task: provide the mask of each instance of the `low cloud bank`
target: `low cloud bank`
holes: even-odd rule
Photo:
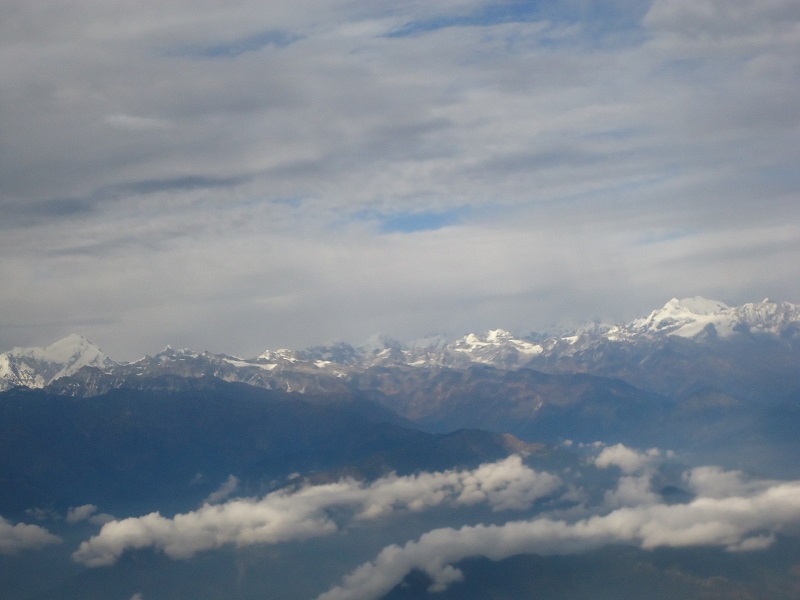
[[[6,555],[13,554],[23,550],[35,550],[50,545],[60,543],[62,540],[45,529],[36,525],[20,523],[13,525],[1,516],[0,518],[0,554]]]
[[[619,445],[599,448],[590,463],[597,468],[620,468],[619,476],[598,505],[581,504],[579,510],[498,524],[435,529],[403,545],[388,545],[372,560],[356,568],[316,600],[370,600],[386,594],[415,568],[432,577],[431,590],[441,590],[464,577],[454,565],[466,557],[483,556],[495,561],[518,554],[533,553],[544,555],[576,553],[610,544],[628,544],[645,549],[660,547],[718,546],[733,552],[763,549],[772,544],[777,534],[800,532],[800,481],[754,480],[740,472],[705,466],[687,470],[682,483],[694,496],[685,504],[666,504],[652,488],[658,459],[666,455],[655,449],[641,452]],[[228,545],[272,544],[327,535],[361,522],[383,518],[399,512],[420,511],[439,506],[485,505],[496,511],[529,508],[537,500],[564,491],[563,499],[576,491],[555,475],[529,469],[517,455],[502,461],[484,464],[473,470],[448,470],[401,477],[393,474],[369,483],[346,479],[323,485],[307,485],[276,491],[261,498],[237,498],[218,504],[207,503],[197,510],[167,518],[157,513],[105,523],[99,533],[81,544],[73,559],[90,567],[113,564],[126,550],[153,547],[173,558],[189,558],[196,553]],[[73,519],[95,514],[94,506],[75,508]],[[220,488],[220,496],[234,489],[234,478]]]
[[[380,597],[402,581],[409,572],[416,569],[424,572],[432,578],[432,591],[443,589],[462,578],[462,573],[451,565],[469,556],[482,556],[496,560],[523,553],[552,554],[575,553],[613,543],[632,544],[644,549],[660,547],[719,546],[731,551],[761,550],[773,542],[775,534],[800,526],[800,482],[746,481],[740,472],[727,472],[715,467],[699,467],[686,473],[684,480],[699,495],[691,503],[674,505],[653,502],[655,495],[639,486],[647,480],[646,475],[636,478],[629,474],[646,466],[646,456],[622,447],[603,450],[601,462],[620,466],[626,474],[621,477],[617,490],[635,487],[629,498],[641,497],[642,503],[635,506],[623,506],[608,513],[570,522],[545,518],[510,522],[503,525],[483,525],[436,529],[402,546],[392,545],[383,549],[373,561],[363,564],[344,578],[340,584],[319,596],[317,600],[367,600]]]
[[[396,511],[419,511],[440,505],[459,506],[486,504],[496,511],[527,508],[536,500],[555,492],[563,484],[559,478],[548,473],[537,472],[524,465],[520,456],[512,456],[502,461],[484,464],[473,470],[449,470],[401,477],[393,474],[369,484],[346,478],[334,483],[276,491],[260,499],[236,499],[217,505],[207,504],[195,511],[166,518],[156,512],[140,517],[112,521],[105,524],[97,535],[82,543],[73,556],[74,560],[90,566],[112,565],[127,549],[157,547],[173,558],[189,558],[197,552],[232,544],[239,546],[276,543],[330,534],[351,523],[384,517]],[[337,516],[337,523],[328,511],[335,508],[349,509],[348,517]]]

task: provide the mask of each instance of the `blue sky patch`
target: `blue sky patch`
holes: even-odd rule
[[[233,58],[249,52],[255,52],[269,46],[283,48],[299,40],[300,36],[287,31],[275,30],[262,32],[236,40],[204,46],[196,46],[185,49],[185,54],[202,58]]]
[[[458,223],[466,212],[465,208],[461,207],[445,211],[439,211],[403,212],[387,214],[370,211],[363,211],[355,214],[355,219],[376,222],[381,233],[409,233],[421,231],[434,231]]]
[[[444,15],[421,21],[411,21],[400,28],[387,34],[387,37],[409,37],[434,30],[452,27],[477,26],[485,26],[505,23],[535,21],[539,13],[538,3],[513,1],[495,4],[484,7],[480,10],[466,15]]]
[[[539,0],[508,0],[503,2],[492,3],[470,13],[461,15],[442,15],[421,21],[411,21],[389,33],[386,37],[409,37],[449,27],[487,26],[511,23],[545,21],[553,23],[580,23],[585,35],[590,39],[598,41],[610,35],[625,32],[625,37],[639,32],[641,19],[647,11],[648,3],[633,3],[623,0],[598,3],[577,0],[565,2],[543,2]]]

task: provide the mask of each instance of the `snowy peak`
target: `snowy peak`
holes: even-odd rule
[[[785,302],[781,303],[772,302],[768,299],[755,303],[750,303],[737,307],[732,307],[720,301],[710,300],[698,296],[680,300],[673,298],[660,309],[654,311],[647,317],[633,321],[625,328],[629,334],[666,335],[688,338],[693,338],[712,328],[716,335],[723,338],[732,336],[735,332],[743,332],[781,335],[790,326],[797,326],[800,321],[800,306]]]
[[[17,385],[32,387],[43,387],[56,379],[73,374],[83,367],[95,367],[101,369],[109,369],[116,364],[94,344],[80,335],[73,334],[43,348],[15,348],[0,355],[0,389],[5,389]]]
[[[515,338],[510,332],[502,329],[497,329],[489,331],[482,335],[471,333],[448,345],[446,350],[467,355],[475,362],[494,363],[500,360],[515,362],[527,357],[532,357],[540,354],[545,350],[541,345],[524,340]]]
[[[760,302],[754,303],[748,303],[733,309],[739,322],[747,327],[751,333],[763,333],[782,336],[788,334],[795,333],[800,324],[800,306],[786,302],[774,302],[767,298]]]
[[[283,361],[292,363],[299,361],[298,352],[283,348],[282,349],[272,350],[267,350],[258,356],[256,360],[260,360],[266,362],[279,362]]]
[[[596,323],[568,335],[519,337],[503,329],[493,329],[481,334],[471,333],[449,343],[442,337],[428,338],[407,346],[381,335],[358,348],[342,342],[300,350],[269,350],[253,359],[167,348],[153,357],[147,356],[133,363],[117,364],[90,341],[78,335],[72,335],[44,348],[16,348],[0,355],[0,392],[13,386],[44,387],[68,376],[76,382],[60,381],[70,393],[85,393],[77,390],[91,380],[94,391],[136,378],[166,376],[189,378],[209,376],[263,387],[293,391],[339,391],[366,370],[377,367],[465,369],[477,364],[507,369],[526,367],[546,369],[560,363],[564,368],[580,370],[609,353],[644,351],[668,338],[679,337],[700,343],[750,336],[800,341],[800,306],[768,299],[736,307],[699,297],[672,300],[647,316],[628,323],[610,326]],[[99,371],[80,371],[84,367],[97,367]]]
[[[673,298],[660,309],[651,312],[649,316],[634,321],[627,327],[632,333],[647,334],[664,334],[682,337],[694,337],[704,330],[708,325],[714,326],[718,335],[725,336],[733,333],[733,318],[730,307],[722,302],[697,296],[692,298],[681,299]]]
[[[709,299],[700,296],[696,296],[691,298],[685,298],[680,300],[673,298],[665,305],[664,309],[670,307],[678,311],[686,311],[698,315],[711,315],[719,313],[730,308],[728,305],[721,301]]]

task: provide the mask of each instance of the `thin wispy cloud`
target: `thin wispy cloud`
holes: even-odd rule
[[[237,491],[240,482],[238,478],[231,474],[225,482],[224,482],[204,500],[204,504],[216,504],[227,499]]]
[[[99,513],[97,505],[89,504],[69,508],[66,517],[66,522],[70,524],[74,524],[86,521],[96,525],[102,525],[115,519],[112,515],[105,513]]]

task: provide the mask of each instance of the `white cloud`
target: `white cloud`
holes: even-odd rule
[[[400,511],[419,511],[440,505],[466,506],[484,503],[496,511],[527,508],[536,500],[552,493],[561,486],[561,479],[550,474],[537,472],[524,465],[520,457],[512,456],[502,461],[484,464],[473,470],[424,473],[401,477],[393,474],[368,484],[347,478],[334,483],[275,491],[260,499],[236,499],[217,505],[207,504],[195,511],[166,518],[157,513],[106,523],[97,535],[82,543],[72,558],[89,566],[111,565],[127,549],[157,547],[173,558],[189,558],[197,552],[231,544],[242,546],[254,544],[270,544],[325,535],[337,531],[341,526],[326,511],[335,507],[349,509],[351,522],[372,520]]]
[[[774,534],[800,523],[800,482],[774,483],[752,494],[723,497],[699,497],[687,504],[672,505],[652,504],[619,508],[609,513],[571,522],[546,518],[509,522],[503,525],[478,525],[434,530],[402,546],[392,545],[383,549],[374,560],[363,564],[342,579],[341,584],[320,595],[317,600],[368,600],[382,596],[398,584],[413,569],[421,570],[431,577],[434,589],[442,589],[461,576],[452,564],[471,556],[483,556],[495,560],[522,553],[554,554],[579,552],[613,543],[633,544],[647,550],[662,546],[677,547],[708,545],[724,547],[730,551],[750,551],[767,547],[774,539]]]
[[[23,550],[35,550],[49,545],[61,543],[61,539],[40,526],[21,523],[13,525],[0,516],[0,554],[13,554]]]
[[[606,505],[611,507],[624,506],[635,506],[656,503],[660,497],[651,490],[651,480],[652,476],[649,472],[635,476],[623,476],[618,481],[616,489],[607,491],[604,496]]]
[[[636,450],[629,448],[619,442],[618,444],[604,448],[594,460],[594,464],[600,468],[607,468],[613,466],[619,467],[623,472],[628,474],[640,471],[661,455],[659,449],[651,449],[645,452],[640,452]]]
[[[698,495],[715,498],[722,498],[734,495],[750,494],[764,490],[776,482],[748,479],[742,471],[729,471],[716,466],[700,466],[692,469],[684,474],[684,479],[691,489]]]

